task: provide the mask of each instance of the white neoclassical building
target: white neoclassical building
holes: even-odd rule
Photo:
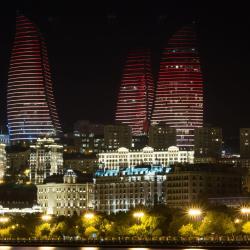
[[[161,151],[155,150],[151,147],[146,146],[141,150],[130,150],[126,148],[122,147],[114,151],[106,151],[98,154],[99,168],[104,169],[117,169],[120,167],[130,167],[143,164],[150,165],[161,165],[167,167],[173,164],[178,163],[194,163],[194,151],[180,151],[178,147],[174,146],[169,147],[168,150]]]
[[[71,216],[75,213],[80,215],[83,211],[93,209],[94,202],[93,187],[93,179],[91,175],[81,173],[81,172],[70,169],[63,175],[52,175],[45,179],[45,183],[37,185],[37,202],[41,207],[43,212],[49,214],[55,215],[57,216],[62,215],[67,216]]]

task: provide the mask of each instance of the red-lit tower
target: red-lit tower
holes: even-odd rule
[[[30,20],[20,14],[16,19],[16,32],[11,55],[8,78],[7,95],[7,109],[8,127],[11,141],[14,142],[31,141],[36,139],[41,136],[57,136],[61,133],[61,129],[55,104],[52,86],[51,76],[46,46],[43,38],[39,30]]]
[[[146,133],[148,129],[149,122],[152,110],[154,90],[151,67],[150,51],[145,49],[138,50],[134,50],[129,52],[124,68],[123,73],[117,104],[115,120],[122,123],[129,125],[131,127],[133,135],[142,135]]]
[[[153,112],[151,121],[153,125],[163,121],[170,126],[176,128],[177,132],[177,145],[182,148],[192,149],[194,145],[194,128],[203,126],[203,82],[200,64],[200,60],[197,48],[194,27],[191,25],[183,28],[174,34],[170,39],[168,45],[164,50],[161,61]]]

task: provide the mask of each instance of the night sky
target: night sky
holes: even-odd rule
[[[1,100],[0,106],[2,128],[6,123],[6,92],[8,65],[11,47],[15,30],[15,14],[17,9],[37,24],[46,39],[53,79],[56,101],[60,117],[65,131],[71,131],[75,121],[82,119],[98,122],[111,123],[114,117],[116,98],[121,78],[123,64],[128,49],[138,47],[149,47],[152,51],[153,74],[156,81],[162,48],[166,47],[168,38],[180,27],[195,20],[204,79],[205,95],[204,101],[205,111],[204,117],[205,122],[223,128],[226,142],[235,147],[240,127],[250,127],[250,94],[249,90],[250,78],[250,35],[250,21],[247,13],[249,8],[243,4],[239,5],[227,3],[224,7],[212,4],[205,6],[197,6],[191,1],[162,1],[135,1],[136,5],[131,1],[117,1],[113,3],[106,1],[93,1],[92,5],[76,5],[77,1],[67,1],[67,4],[58,1],[40,1],[40,5],[31,5],[31,1],[18,1],[17,5],[14,1],[8,6],[1,7],[0,24],[0,96]]]

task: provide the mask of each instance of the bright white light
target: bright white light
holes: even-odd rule
[[[10,220],[8,219],[10,218],[3,216],[1,217],[0,218],[0,223],[6,223]]]
[[[249,214],[250,212],[250,208],[248,207],[242,207],[240,211],[242,214]]]
[[[142,218],[144,216],[144,212],[136,212],[132,215],[137,218]]]
[[[94,218],[94,214],[92,213],[86,213],[84,216],[84,218],[89,219],[93,219]]]
[[[192,208],[188,210],[188,215],[192,217],[196,217],[201,215],[202,213],[201,209],[197,208]]]
[[[51,216],[46,214],[47,215],[43,215],[42,218],[42,220],[48,222],[46,221],[50,221],[52,217]]]

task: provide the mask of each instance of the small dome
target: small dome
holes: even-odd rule
[[[142,151],[145,152],[152,152],[155,150],[151,147],[147,146],[143,148]]]
[[[179,151],[179,148],[175,146],[170,146],[168,149],[168,151]]]
[[[120,153],[125,153],[129,152],[129,149],[128,149],[124,147],[120,147],[120,149],[119,147],[117,151]]]
[[[66,170],[66,171],[64,175],[65,176],[72,176],[77,177],[76,173],[71,169],[70,169]]]

